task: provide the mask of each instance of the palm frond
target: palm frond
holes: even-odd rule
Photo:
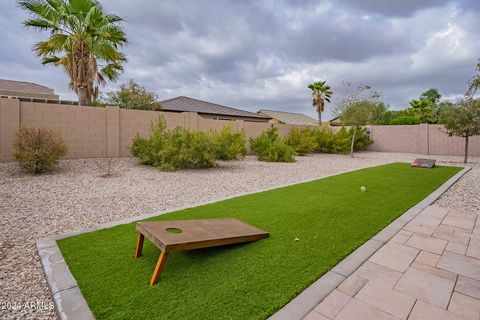
[[[35,19],[39,19],[48,21],[54,25],[58,19],[58,15],[57,11],[56,6],[61,4],[61,2],[52,0],[48,1],[30,0],[26,0],[24,1],[19,1],[18,5],[23,9],[32,14]],[[54,3],[53,7],[51,3]]]
[[[123,71],[123,67],[119,64],[111,63],[101,69],[101,73],[107,77],[110,81],[115,82],[117,81],[120,75],[120,72]]]
[[[48,56],[43,58],[41,63],[44,64],[56,64],[56,65],[60,63],[61,59],[60,57],[54,56]]]
[[[111,44],[121,45],[127,42],[127,39],[125,34],[121,28],[117,25],[108,25],[101,28],[99,28],[99,37],[106,41],[109,41],[113,43]]]
[[[93,7],[97,7],[103,10],[103,8],[98,1],[88,0],[69,0],[69,12],[74,15],[81,15],[85,16],[90,10]]]
[[[110,23],[119,23],[124,21],[124,19],[116,15],[112,14],[106,14],[105,17],[108,21]]]
[[[41,18],[31,18],[33,19],[28,19],[23,22],[24,27],[30,27],[45,31],[48,30],[56,30],[56,26],[52,23],[51,22]]]
[[[45,56],[59,53],[68,51],[70,46],[70,39],[68,36],[60,34],[52,34],[46,41],[42,41],[35,44],[34,49],[38,56]]]

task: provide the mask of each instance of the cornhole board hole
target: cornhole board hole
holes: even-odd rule
[[[416,159],[415,161],[411,163],[412,168],[413,167],[428,168],[432,168],[435,166],[436,160],[434,159]]]
[[[254,241],[268,237],[269,233],[233,218],[224,218],[220,219],[184,220],[168,221],[138,222],[136,226],[138,233],[138,237],[135,254],[135,258],[141,257],[143,245],[145,237],[151,241],[161,252],[150,281],[150,285],[156,284],[165,265],[168,255],[173,252],[220,246]]]

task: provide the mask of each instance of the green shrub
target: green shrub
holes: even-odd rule
[[[321,153],[345,153],[345,144],[348,148],[348,142],[345,140],[348,139],[344,133],[343,128],[338,132],[336,133],[332,130],[328,128],[322,128],[316,130],[315,135],[315,145],[314,152]]]
[[[354,151],[356,151],[365,150],[367,146],[372,144],[373,142],[367,134],[367,130],[364,128],[359,131],[357,128],[357,132],[355,137],[354,146]],[[349,133],[350,139],[353,134],[353,128],[349,129]]]
[[[220,132],[212,131],[211,134],[213,140],[215,151],[215,158],[222,160],[233,160],[238,159],[239,156],[244,157],[247,153],[246,140],[246,136],[244,130],[240,131],[234,131],[232,126],[233,125],[229,124],[224,126]]]
[[[402,116],[395,118],[390,121],[390,125],[413,125],[420,124],[421,121],[415,116]]]
[[[13,157],[18,161],[21,168],[28,172],[39,173],[52,169],[67,152],[67,148],[59,132],[48,129],[41,129],[21,127],[17,130],[13,150]]]
[[[209,135],[204,132],[191,132],[183,127],[178,127],[170,131],[165,131],[165,121],[161,116],[158,121],[152,125],[150,138],[146,139],[138,136],[134,139],[131,150],[132,154],[139,159],[141,164],[152,165],[162,170],[167,171],[175,170],[181,168],[202,168],[213,167],[215,163],[215,151],[213,142]]]
[[[353,128],[347,129],[343,127],[336,132],[329,128],[310,128],[292,129],[286,139],[288,144],[294,148],[297,154],[301,155],[314,152],[317,153],[341,153],[345,154],[350,152],[351,141],[353,133]],[[372,142],[366,134],[364,129],[360,132],[357,131],[354,146],[354,150],[362,150]]]
[[[161,117],[152,125],[150,137],[146,139],[139,136],[134,138],[131,150],[133,156],[137,157],[142,164],[155,166],[161,170],[169,171],[184,168],[203,168],[214,167],[216,159],[229,160],[235,159],[246,154],[246,140],[244,132],[234,132],[231,125],[226,126],[218,133],[212,131],[208,133],[202,132],[192,132],[182,127],[178,127],[173,130],[166,130],[165,120]]]
[[[316,145],[315,136],[317,129],[311,128],[305,127],[307,128],[292,128],[286,138],[286,143],[290,146],[294,148],[296,154],[300,155],[304,155],[310,153],[314,151]]]
[[[273,162],[295,162],[294,156],[295,152],[293,148],[287,145],[283,138],[279,140],[276,140],[271,144],[268,147],[261,155],[257,158],[262,161]]]
[[[166,142],[163,148],[158,151],[158,160],[154,165],[162,170],[175,170],[179,168],[207,168],[215,166],[215,150],[211,139],[207,133],[203,132],[192,132],[182,127],[177,126],[174,130],[166,132]]]
[[[148,165],[153,165],[154,163],[155,154],[154,154],[153,150],[154,149],[149,146],[151,145],[149,140],[141,137],[137,135],[133,140],[133,143],[131,148],[131,152],[133,156],[138,158],[139,159],[141,164]]]
[[[165,130],[166,126],[165,121],[163,117],[159,117],[157,121],[152,124],[150,130],[151,133],[150,138],[146,139],[139,136],[138,135],[134,138],[131,150],[132,155],[139,158],[141,164],[148,165],[154,165],[155,167],[158,160],[159,154],[158,154],[160,150],[164,149],[166,143],[167,133]]]
[[[295,151],[293,147],[287,145],[285,139],[279,136],[277,128],[272,127],[264,132],[255,139],[250,138],[250,144],[251,148],[257,155],[257,159],[261,161],[274,162],[295,162],[294,155]]]

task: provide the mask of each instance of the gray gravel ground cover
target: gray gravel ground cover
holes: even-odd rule
[[[93,226],[99,224],[213,200],[247,192],[258,191],[273,187],[395,161],[411,161],[417,155],[364,152],[353,158],[342,155],[316,155],[297,158],[297,163],[271,163],[259,162],[249,155],[245,160],[219,163],[216,168],[205,170],[186,170],[174,172],[162,172],[150,167],[138,165],[135,159],[127,158],[113,160],[113,177],[103,178],[108,161],[104,159],[64,160],[54,172],[36,176],[23,174],[14,162],[0,164],[0,319],[50,319],[56,316],[54,311],[23,306],[27,302],[40,302],[48,309],[51,298],[35,247],[36,239]],[[480,213],[480,158],[472,158],[470,165],[473,169],[446,193],[436,204],[475,213]],[[436,157],[440,164],[457,165],[460,157]],[[11,310],[13,305],[22,306],[17,310]]]

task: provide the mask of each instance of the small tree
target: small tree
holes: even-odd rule
[[[375,106],[376,102],[372,102],[367,100],[361,100],[345,106],[340,116],[342,123],[342,125],[351,126],[354,128],[352,136],[350,152],[351,157],[355,156],[354,155],[354,148],[355,140],[358,129],[372,122],[373,115],[372,111],[376,109]]]
[[[105,104],[116,105],[122,108],[130,109],[143,110],[151,110],[156,111],[161,110],[161,106],[159,102],[157,102],[157,97],[155,93],[149,91],[145,88],[136,83],[132,79],[126,84],[120,85],[119,90],[107,92],[100,102]]]
[[[424,92],[420,95],[420,99],[426,99],[430,101],[434,104],[437,105],[439,104],[442,97],[442,96],[436,88],[432,88]]]
[[[464,163],[467,163],[469,138],[471,136],[480,135],[480,100],[467,97],[455,104],[447,105],[443,110],[441,114],[440,121],[445,127],[449,134],[465,138],[465,142]]]
[[[382,113],[385,113],[386,107],[381,99],[381,95],[370,86],[362,84],[355,88],[352,88],[351,84],[347,82],[344,82],[344,92],[342,97],[337,104],[334,113],[340,116],[342,125],[354,127],[351,143],[350,155],[353,157],[356,135],[359,128],[368,124],[372,124],[376,118],[380,119]]]

